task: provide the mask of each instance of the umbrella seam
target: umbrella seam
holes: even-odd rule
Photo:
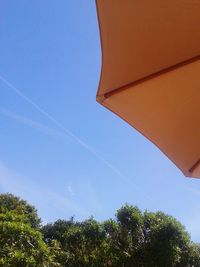
[[[135,86],[142,83],[152,79],[160,76],[169,72],[185,66],[189,64],[193,63],[199,60],[200,60],[200,55],[199,55],[192,58],[174,65],[162,70],[140,79],[130,83],[117,88],[113,90],[102,95],[97,94],[97,101],[103,103],[104,100],[112,95]]]

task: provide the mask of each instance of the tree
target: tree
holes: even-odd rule
[[[121,264],[128,267],[131,266],[139,266],[140,262],[141,248],[142,248],[143,240],[143,231],[142,233],[143,225],[143,217],[142,213],[138,208],[138,207],[126,204],[126,205],[121,207],[117,212],[116,216],[120,229],[119,248],[119,252],[121,255]]]
[[[40,225],[40,219],[35,208],[23,200],[10,194],[0,194],[0,249],[0,266],[5,267],[29,267],[41,266],[45,267],[60,266],[55,260],[56,256],[54,252],[56,252],[56,248],[53,243],[49,248],[45,242],[44,242],[42,234],[39,227]]]
[[[184,227],[174,218],[165,214],[161,212],[154,213],[145,211],[144,216],[144,227],[143,231],[144,235],[144,241],[143,254],[144,266],[153,267],[170,267],[179,266],[184,267],[188,266],[189,260],[188,256],[188,252],[190,244],[190,238]]]
[[[5,213],[8,211],[14,211],[19,215],[25,215],[32,227],[37,228],[40,226],[41,220],[38,216],[37,213],[37,211],[34,206],[32,206],[25,201],[20,198],[8,193],[4,194],[1,194],[0,197],[0,213]]]
[[[189,266],[191,267],[195,266],[193,267],[197,267],[200,266],[200,244],[196,244],[192,242],[191,243],[190,248],[188,253],[189,259]]]
[[[122,262],[121,255],[121,248],[120,237],[121,233],[119,223],[112,219],[111,219],[104,221],[103,225],[105,233],[105,239],[103,253],[105,260],[103,261],[107,263],[108,264],[104,266],[109,266],[116,267],[120,266],[120,262]]]
[[[62,266],[68,266],[72,267],[75,266],[77,259],[75,259],[74,254],[70,252],[70,251],[67,247],[67,242],[66,233],[72,229],[74,225],[74,220],[72,216],[70,220],[57,220],[57,221],[53,223],[49,223],[41,228],[42,234],[43,232],[45,242],[51,247],[53,247],[53,252],[55,256],[55,261],[59,263]]]
[[[68,265],[63,266],[84,267],[95,267],[106,266],[102,264],[102,244],[105,238],[105,234],[102,225],[92,218],[89,219],[82,222],[81,223],[77,222],[71,225],[64,234],[65,240],[64,250],[71,256],[68,259]]]
[[[44,236],[45,240],[47,243],[51,243],[51,241],[56,240],[60,242],[61,246],[65,246],[66,241],[65,238],[65,234],[68,230],[74,223],[73,217],[69,220],[58,220],[53,223],[49,223],[46,225],[41,228],[43,229],[41,229]]]
[[[25,267],[29,266],[33,267],[40,266],[56,266],[56,264],[54,265],[53,257],[50,253],[49,249],[45,243],[44,243],[42,235],[39,230],[32,227],[28,221],[27,217],[24,215],[19,215],[14,211],[8,211],[8,212],[0,214],[0,266],[5,267]]]
[[[92,217],[81,222],[74,221],[73,217],[69,220],[59,220],[39,228],[40,222],[36,209],[25,201],[10,194],[2,194],[0,198],[0,267],[33,267],[37,266],[50,267],[56,266],[69,267],[173,267],[200,267],[200,245],[191,242],[190,237],[181,223],[171,216],[167,215],[162,212],[141,212],[138,207],[126,204],[117,210],[115,219],[110,219],[101,223],[97,221]]]

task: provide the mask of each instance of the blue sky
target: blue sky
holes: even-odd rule
[[[147,209],[153,211],[161,210],[174,216],[184,224],[191,235],[194,241],[200,241],[200,230],[199,226],[200,216],[200,180],[185,178],[179,170],[152,144],[119,118],[98,104],[95,99],[99,79],[101,63],[101,52],[95,4],[94,0],[81,1],[75,0],[36,0],[32,1],[20,0],[0,0],[0,34],[1,38],[0,49],[0,163],[0,192],[11,192],[26,199],[37,207],[38,211],[44,222],[49,222],[60,218],[67,219],[74,214],[77,220],[87,219],[91,214],[100,221],[114,216],[117,209],[126,202],[137,206],[143,210]]]

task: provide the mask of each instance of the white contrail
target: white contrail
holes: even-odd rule
[[[26,117],[20,115],[12,112],[6,109],[2,108],[0,108],[0,114],[1,114],[7,117],[20,123],[30,127],[43,133],[47,135],[66,139],[66,137],[69,141],[69,137],[64,133],[60,131],[58,131],[39,122]]]
[[[20,90],[18,89],[11,83],[2,76],[0,74],[0,80],[3,82],[18,95],[31,105],[39,112],[44,116],[50,120],[52,122],[58,127],[63,130],[66,134],[83,147],[100,160],[109,168],[126,182],[130,182],[128,178],[125,176],[116,168],[105,159],[100,154],[95,151],[96,150],[82,140],[68,129],[64,126],[56,119],[32,100],[27,96]],[[140,192],[141,192],[140,188],[136,185],[134,185],[135,189]],[[146,194],[143,194],[147,199],[151,200],[153,199]]]
[[[71,137],[77,141],[78,142],[82,144],[82,140],[79,139],[79,138],[66,128],[52,116],[38,105],[28,97],[20,90],[18,89],[12,84],[7,80],[0,75],[0,80],[1,80],[10,88],[17,94],[21,97],[27,102],[30,104],[36,109],[43,115],[49,119],[51,121],[65,132]]]

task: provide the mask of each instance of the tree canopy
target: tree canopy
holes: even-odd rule
[[[0,199],[0,266],[10,267],[43,266],[49,267],[53,266],[74,267],[157,267],[200,267],[200,246],[191,241],[190,237],[183,225],[174,218],[162,212],[152,212],[146,211],[142,212],[138,207],[126,204],[119,209],[116,213],[115,219],[111,219],[101,222],[96,221],[93,217],[81,222],[75,221],[73,217],[68,220],[58,220],[53,223],[42,225],[36,209],[25,201],[11,194],[1,194]]]
[[[41,220],[38,215],[35,207],[29,204],[24,200],[11,194],[7,193],[8,194],[1,194],[0,197],[0,213],[5,213],[8,211],[13,211],[17,213],[19,215],[24,215],[28,220],[32,227],[36,228],[40,226]]]

